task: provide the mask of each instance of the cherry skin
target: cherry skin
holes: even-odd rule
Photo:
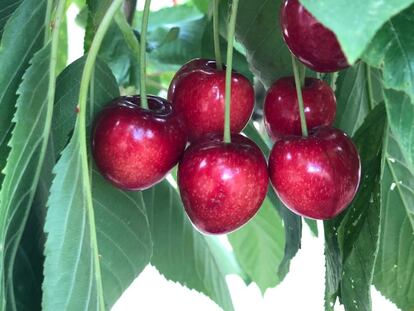
[[[175,111],[181,115],[186,124],[189,135],[189,139],[192,143],[207,134],[222,134],[224,126],[225,96],[225,69],[221,70],[217,70],[215,61],[204,59],[194,59],[183,66],[175,75],[169,87],[168,98],[172,104]],[[232,77],[231,106],[231,121],[230,123],[231,133],[239,133],[246,125],[252,115],[254,104],[254,90],[249,80],[239,73],[233,72]]]
[[[301,126],[299,108],[294,78],[292,77],[286,77],[276,81],[267,92],[264,104],[264,121],[267,132],[273,141],[276,141],[287,135],[301,135]],[[333,91],[328,84],[321,80],[313,78],[306,78],[304,87],[302,89],[306,120],[308,129],[310,129],[321,126],[331,126],[334,122],[336,111],[336,99]]]
[[[269,160],[269,173],[272,184],[281,201],[290,209],[297,214],[314,219],[330,219],[342,212],[350,203],[353,199],[359,186],[361,165],[359,155],[351,139],[344,133],[338,129],[327,127],[321,127],[311,132],[310,136],[306,138],[295,136],[285,138],[277,142],[273,148]]]
[[[333,72],[341,70],[349,66],[346,58],[334,33],[325,27],[319,22],[300,4],[298,0],[285,0],[281,10],[280,20],[284,38],[286,43],[293,54],[303,63],[315,71],[320,72]]]
[[[164,99],[154,96],[148,96],[149,110],[140,107],[140,96],[117,98],[102,110],[95,120],[92,137],[92,148],[95,161],[102,175],[116,186],[126,190],[144,190],[161,181],[165,176],[178,162],[185,148],[187,140],[184,123],[177,115],[173,113],[172,106]]]
[[[251,219],[259,209],[266,195],[268,186],[268,177],[266,160],[258,146],[251,140],[239,134],[233,134],[231,143],[224,143],[220,135],[202,139],[199,143],[191,145],[185,153],[178,167],[178,184],[181,196],[186,212],[197,229],[204,233],[211,234],[224,234],[236,230]]]

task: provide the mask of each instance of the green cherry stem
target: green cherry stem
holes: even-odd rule
[[[302,136],[306,137],[308,136],[308,132],[304,108],[304,104],[303,100],[301,83],[300,79],[300,75],[297,61],[293,55],[291,55],[292,60],[292,64],[294,75],[295,82],[298,101],[300,115],[302,134]]]
[[[232,5],[230,19],[228,27],[228,32],[227,39],[228,37],[227,56],[226,68],[225,101],[225,112],[224,135],[224,142],[229,143],[231,142],[230,120],[231,110],[231,89],[232,71],[232,67],[233,51],[235,30],[237,14],[239,0],[233,0]]]
[[[216,66],[218,70],[222,70],[223,69],[222,65],[222,61],[220,47],[219,26],[219,0],[213,0],[213,22],[214,42],[215,58],[216,62]]]
[[[104,296],[103,293],[101,269],[100,265],[98,245],[97,241],[96,224],[93,206],[92,191],[87,148],[86,119],[88,92],[91,80],[96,59],[103,40],[112,22],[115,15],[120,8],[123,0],[114,0],[105,14],[95,34],[86,59],[81,80],[79,94],[79,113],[75,128],[74,135],[78,135],[78,139],[80,143],[80,152],[83,184],[85,188],[86,198],[86,210],[91,241],[91,248],[93,253],[93,257],[96,289],[98,297],[98,303],[97,310],[105,310]]]
[[[330,85],[334,93],[336,90],[336,85],[339,74],[339,72],[335,72],[333,73],[332,73],[331,77],[331,81]]]
[[[305,84],[306,74],[306,66],[301,63],[298,63],[300,72],[300,84],[302,88],[303,88]]]
[[[147,33],[149,16],[150,6],[151,0],[145,0],[144,10],[143,15],[141,27],[140,53],[140,89],[141,107],[148,110],[148,105],[146,89],[146,51]]]

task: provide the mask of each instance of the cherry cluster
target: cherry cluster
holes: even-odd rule
[[[358,188],[360,176],[360,159],[355,146],[345,133],[332,127],[336,111],[336,101],[334,93],[328,84],[315,78],[306,78],[301,88],[307,127],[310,131],[308,136],[302,134],[301,119],[296,85],[294,77],[286,77],[276,81],[268,91],[264,102],[264,120],[266,129],[271,139],[275,142],[268,164],[260,148],[249,138],[240,134],[252,115],[255,101],[254,90],[248,79],[236,72],[232,72],[231,86],[230,143],[223,140],[225,108],[225,70],[213,60],[195,59],[184,65],[173,78],[168,93],[168,100],[154,96],[148,96],[148,109],[141,108],[139,96],[117,98],[101,111],[94,123],[92,139],[94,159],[102,175],[119,188],[129,190],[143,190],[149,188],[162,180],[178,162],[178,186],[185,209],[193,224],[202,232],[212,234],[228,233],[240,227],[255,215],[265,198],[268,189],[269,177],[275,191],[284,204],[295,213],[315,219],[328,219],[336,216],[350,204]],[[286,0],[281,11],[281,24],[285,40],[292,53],[303,63],[315,70],[323,72],[337,71],[347,66],[346,59],[333,33],[320,24],[297,0]]]

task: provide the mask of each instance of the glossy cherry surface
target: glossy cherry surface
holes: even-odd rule
[[[334,217],[344,210],[352,201],[357,191],[360,179],[360,162],[359,155],[351,139],[338,129],[322,127],[312,132],[309,137],[291,137],[285,138],[276,143],[272,150],[269,160],[269,171],[272,184],[278,196],[285,205],[294,212],[303,216],[316,219],[329,219]]]
[[[221,70],[217,70],[215,61],[204,59],[195,59],[184,65],[176,74],[171,83],[168,94],[168,99],[172,103],[174,110],[181,115],[186,124],[189,136],[189,140],[193,142],[208,134],[222,134],[224,126],[225,94],[225,69]],[[232,133],[239,133],[246,125],[252,115],[254,104],[254,90],[249,80],[239,73],[233,72],[232,77],[231,108],[231,120],[230,125]]]
[[[301,126],[299,108],[294,78],[292,77],[286,77],[276,81],[267,92],[264,104],[264,121],[267,132],[273,141],[276,141],[287,135],[301,135]],[[333,91],[328,84],[321,80],[313,78],[306,78],[304,87],[302,89],[302,94],[304,103],[306,120],[308,129],[310,129],[321,126],[331,126],[334,122],[336,111],[336,99]]]
[[[235,230],[244,224],[256,214],[266,196],[268,185],[268,177],[266,161],[259,147],[248,138],[235,134],[232,138],[232,142],[227,144],[222,141],[221,136],[217,136],[206,138],[191,146],[185,153],[178,166],[178,183],[180,192],[185,209],[189,217],[198,230],[210,234],[223,234]]]
[[[284,38],[286,43],[293,54],[303,63],[315,71],[322,72],[336,72],[349,66],[336,37],[334,33],[325,27],[319,22],[300,4],[298,0],[285,0],[282,7],[280,19]]]
[[[140,107],[140,96],[134,97],[123,97],[116,99],[101,111],[95,120],[92,138],[92,146],[94,159],[102,175],[118,187],[127,190],[142,190],[150,187],[163,179],[178,161],[184,150],[187,140],[187,136],[183,122],[172,110],[170,103],[160,97],[148,96],[149,110]]]

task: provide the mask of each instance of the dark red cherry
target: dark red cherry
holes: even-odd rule
[[[301,126],[298,101],[294,78],[292,77],[286,77],[276,81],[267,92],[264,105],[264,121],[267,132],[274,142],[288,135],[301,135]],[[334,92],[328,84],[321,80],[313,78],[306,78],[304,87],[302,89],[302,94],[304,103],[306,120],[308,129],[310,129],[321,126],[331,126],[334,122],[336,111],[336,100]]]
[[[280,17],[283,34],[286,44],[294,55],[303,63],[315,71],[320,72],[333,72],[341,70],[349,66],[346,58],[334,33],[319,22],[300,4],[298,0],[285,0],[282,7]]]
[[[310,136],[306,138],[297,136],[287,137],[277,142],[273,148],[269,160],[269,171],[272,184],[278,196],[285,205],[294,212],[303,216],[316,219],[330,219],[342,212],[352,201],[359,186],[361,165],[359,155],[351,139],[340,130],[328,127],[322,127],[312,132]]]
[[[101,111],[95,120],[92,138],[92,148],[95,161],[102,175],[119,188],[130,190],[142,190],[150,187],[163,179],[168,172],[176,165],[186,146],[187,136],[183,122],[173,111],[170,103],[160,97],[148,96],[149,109],[140,108],[140,96],[133,97],[121,97],[116,99]]]
[[[168,99],[172,104],[175,111],[182,117],[185,122],[189,136],[189,140],[193,142],[208,134],[222,134],[224,126],[225,94],[225,69],[221,70],[217,69],[215,61],[204,59],[195,59],[184,65],[176,74],[171,83],[168,94]],[[232,77],[231,106],[231,120],[230,125],[232,133],[239,133],[246,125],[252,115],[254,104],[254,90],[249,80],[239,73],[233,72]]]
[[[260,149],[254,142],[238,134],[232,136],[232,143],[224,143],[219,135],[202,140],[191,146],[185,153],[178,166],[178,183],[180,192],[185,209],[189,217],[197,229],[207,234],[223,234],[235,230],[244,224],[254,216],[260,207],[267,193],[268,177],[266,161]]]

